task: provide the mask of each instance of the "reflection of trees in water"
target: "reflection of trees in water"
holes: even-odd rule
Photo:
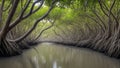
[[[44,68],[48,68],[51,67],[51,68],[55,67],[59,68],[57,67],[68,68],[111,68],[115,67],[118,68],[120,67],[119,64],[119,60],[112,58],[109,57],[97,52],[90,50],[91,49],[79,48],[67,47],[62,45],[50,44],[52,43],[48,44],[50,43],[45,43],[41,44],[39,45],[41,46],[37,46],[36,48],[39,52],[40,53],[33,54],[38,56],[39,55],[38,59],[39,59],[40,67]],[[46,61],[46,63],[43,63],[41,55],[42,56],[44,56],[44,58]],[[35,56],[31,57],[32,58]],[[92,60],[92,64],[91,62]]]

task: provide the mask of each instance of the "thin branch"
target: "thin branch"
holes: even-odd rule
[[[2,12],[4,5],[5,1],[3,0],[2,0],[2,4],[0,6],[0,25],[2,21],[2,13],[4,12]]]
[[[31,1],[32,0],[30,0],[26,2],[25,6],[22,10],[20,15],[14,22],[10,24],[9,29],[9,31],[22,21],[23,19],[22,20],[23,15],[27,9]]]
[[[105,14],[105,11],[103,11],[105,15],[109,17],[111,17],[108,15],[111,14],[109,15],[113,15],[112,16],[115,20],[116,26],[118,29],[119,22],[117,21],[119,21],[115,15],[113,14],[112,10],[116,2],[116,0],[114,0],[110,7],[110,10],[104,2],[101,2],[101,5],[105,6],[106,10],[110,13],[108,14],[107,13]],[[102,8],[102,10],[103,10],[103,9]]]
[[[103,8],[103,6],[101,0],[98,0],[98,2],[103,13],[107,16],[108,16],[108,15]]]
[[[24,19],[28,17],[38,11],[42,6],[44,2],[44,0],[41,1],[37,1],[33,3],[29,13],[27,15],[23,16],[23,20]],[[34,5],[35,7],[36,3],[39,3],[40,2],[40,4],[37,9],[34,10]]]
[[[36,27],[41,20],[43,20],[47,15],[48,17],[48,15],[53,8],[53,6],[56,1],[57,0],[54,0],[52,3],[51,7],[49,9],[46,14],[45,14],[37,20],[36,19],[35,23],[25,34],[14,40],[10,40],[8,41],[15,42],[19,42],[23,40],[25,38],[32,33],[32,32]]]
[[[12,2],[11,0],[7,7],[2,9],[3,12],[4,10],[4,12],[8,10],[12,4]]]
[[[51,25],[41,31],[39,35],[34,39],[34,41],[38,39],[43,33],[44,32],[54,26],[54,24],[56,20],[55,19],[52,23],[51,21]]]
[[[88,15],[84,15],[94,21],[95,23],[99,25],[104,32],[105,32],[105,28],[104,30],[105,27],[102,26],[99,22],[100,21],[98,21],[94,18]]]
[[[14,23],[10,24],[10,25],[9,31],[13,28],[23,20],[27,18],[39,10],[42,6],[44,2],[44,0],[40,1],[37,1],[33,3],[29,13],[26,15],[24,15],[24,14],[28,7],[31,1],[32,0],[27,1],[27,2],[25,6],[25,9],[24,7],[20,15]],[[36,3],[39,3],[37,2],[41,2],[41,3],[37,9],[33,11],[33,9]]]
[[[2,34],[0,34],[4,37],[5,37],[8,31],[9,25],[14,15],[16,10],[19,3],[19,0],[15,0],[13,4],[10,12],[6,21],[5,26],[4,24],[2,31],[1,29]]]
[[[105,31],[106,27],[105,23],[97,13],[98,12],[94,11],[93,12],[95,15],[101,22]]]

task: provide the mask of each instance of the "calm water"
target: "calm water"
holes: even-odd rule
[[[113,58],[108,57],[103,54],[87,49],[81,48],[75,48],[67,47],[59,45],[52,44],[48,43],[43,43],[45,44],[41,44],[33,48],[34,49],[26,50],[22,55],[18,56],[9,58],[0,58],[0,68],[120,68],[120,60],[117,60]]]

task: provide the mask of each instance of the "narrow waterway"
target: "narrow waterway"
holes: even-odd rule
[[[34,48],[27,50],[25,50],[23,54],[18,56],[7,58],[0,58],[0,68],[120,68],[120,60],[112,58],[109,57],[104,55],[104,54],[93,51],[89,49],[82,48],[78,48],[63,46],[56,44],[46,43],[42,43],[44,44],[39,44],[39,45],[34,47]]]

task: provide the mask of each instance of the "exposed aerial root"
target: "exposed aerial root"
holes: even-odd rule
[[[22,51],[19,46],[15,43],[12,42],[12,43],[6,40],[1,40],[0,43],[0,57],[8,57],[12,56],[19,55],[23,52]]]

